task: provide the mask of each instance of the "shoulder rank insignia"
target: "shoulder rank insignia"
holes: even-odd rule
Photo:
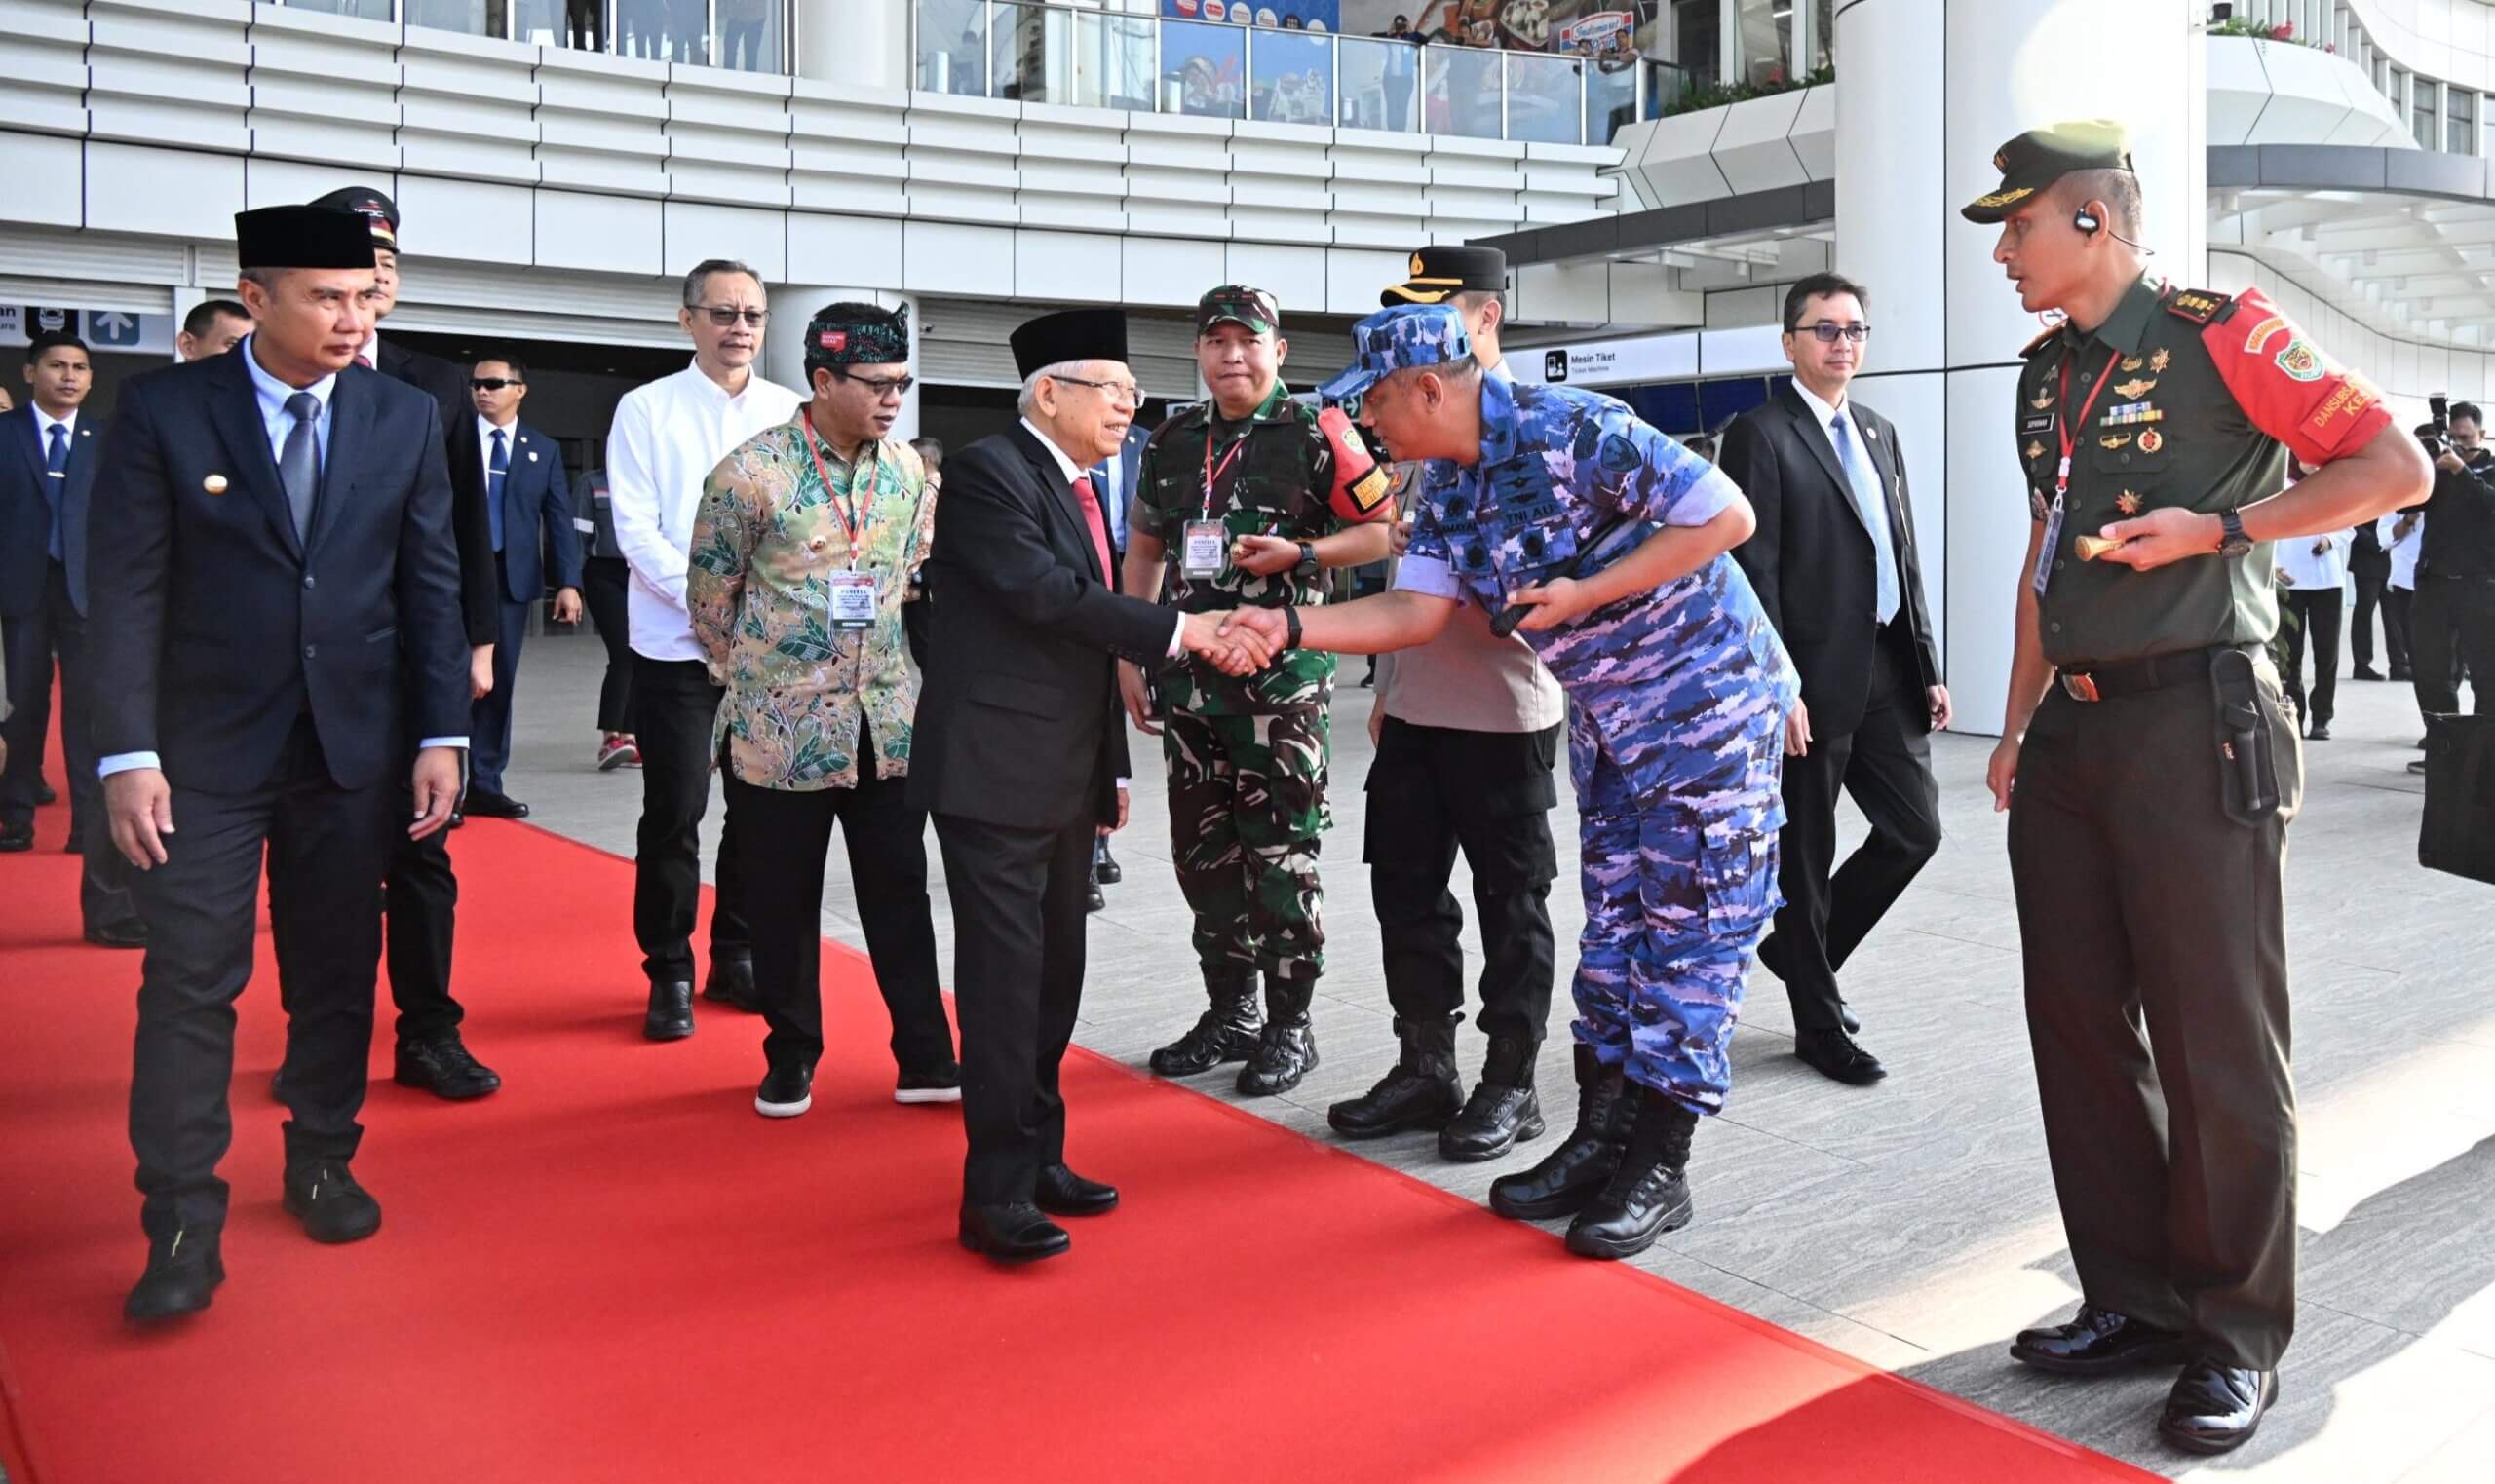
[[[2155,379],[2135,378],[2115,386],[2113,391],[2128,400],[2135,400],[2158,385]]]
[[[2191,289],[2172,293],[2163,301],[2163,307],[2173,315],[2204,326],[2220,318],[2233,302],[2232,296],[2206,290]]]

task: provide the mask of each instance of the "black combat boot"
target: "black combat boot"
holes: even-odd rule
[[[1622,1072],[1604,1068],[1592,1048],[1580,1043],[1574,1046],[1574,1065],[1580,1099],[1576,1126],[1565,1141],[1529,1170],[1495,1180],[1490,1189],[1490,1206],[1499,1214],[1516,1219],[1537,1220],[1575,1214],[1603,1188],[1617,1166],[1634,1105],[1633,1098],[1625,1097]]]
[[[1698,1117],[1663,1091],[1632,1085],[1625,1091],[1623,1101],[1635,1103],[1634,1124],[1617,1168],[1599,1195],[1582,1209],[1565,1235],[1568,1250],[1584,1256],[1618,1260],[1648,1249],[1662,1235],[1687,1225],[1694,1210],[1684,1172]]]
[[[1493,1037],[1482,1076],[1460,1113],[1439,1134],[1440,1157],[1456,1162],[1478,1162],[1506,1155],[1516,1143],[1536,1138],[1545,1131],[1546,1123],[1533,1083],[1533,1069],[1539,1043],[1513,1037]]]
[[[1363,1097],[1332,1104],[1327,1115],[1330,1125],[1348,1139],[1373,1139],[1411,1129],[1442,1128],[1464,1100],[1454,1061],[1454,1037],[1459,1015],[1416,1022],[1396,1019],[1395,1026],[1403,1050],[1396,1066]]]
[[[1246,1059],[1255,1050],[1262,1018],[1252,969],[1206,970],[1206,981],[1210,1004],[1194,1027],[1170,1045],[1152,1052],[1149,1066],[1157,1074],[1167,1077],[1192,1076],[1224,1063]]]
[[[1255,1048],[1237,1079],[1237,1090],[1251,1097],[1277,1095],[1294,1088],[1320,1062],[1309,1010],[1314,997],[1316,980],[1284,980],[1269,973],[1266,978],[1267,1021]]]

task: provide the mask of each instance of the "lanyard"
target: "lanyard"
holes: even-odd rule
[[[2072,456],[2076,443],[2074,426],[2085,424],[2097,397],[2111,381],[2121,355],[2120,350],[2110,353],[2107,364],[2095,387],[2085,400],[2075,422],[2066,415],[2069,362],[2066,357],[2060,367],[2058,406],[2064,414],[2058,434],[2060,455],[2055,487],[2055,498],[2057,505],[2065,494],[2072,466]]]
[[[851,510],[843,506],[841,496],[836,492],[818,445],[819,438],[811,424],[811,407],[801,408],[807,447],[825,492],[826,502],[840,519],[848,545],[847,557],[850,568],[855,571],[858,562],[861,523],[865,516],[862,507],[857,519],[853,519]],[[855,488],[856,471],[853,465],[853,493]],[[873,478],[869,476],[869,492]]]
[[[1202,519],[1211,520],[1216,503],[1215,495],[1218,478],[1236,462],[1248,440],[1253,428],[1244,430],[1217,466],[1213,459],[1213,434],[1209,427],[1204,457],[1204,496]]]

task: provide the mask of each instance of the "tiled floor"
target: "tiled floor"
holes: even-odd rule
[[[1827,1084],[1792,1058],[1785,998],[1763,972],[1754,982],[1727,1113],[1702,1131],[1693,1169],[1699,1218],[1640,1260],[1649,1271],[1784,1326],[2095,1448],[2181,1477],[2197,1465],[2158,1447],[2151,1427],[2166,1378],[2054,1383],[2006,1360],[2009,1335],[2074,1303],[2033,1092],[2002,824],[1980,783],[1989,739],[1942,737],[1937,746],[1949,842],[1849,971],[1846,990],[1892,1077],[1867,1091]],[[2280,1405],[2252,1446],[2197,1472],[2333,1484],[2479,1484],[2495,1477],[2495,891],[2415,866],[2420,783],[2403,770],[2420,726],[2405,685],[2341,684],[2338,740],[2308,748],[2310,790],[2288,871],[2302,1153],[2303,1299]],[[1082,1045],[1135,1066],[1199,1011],[1183,905],[1170,872],[1159,761],[1139,747],[1133,827],[1116,841],[1128,876],[1094,923]],[[1391,1061],[1393,1042],[1360,850],[1369,692],[1346,686],[1337,704],[1335,826],[1324,856],[1330,970],[1316,1012],[1324,1063],[1290,1098],[1248,1103],[1254,1113],[1321,1139],[1326,1103],[1363,1091]],[[637,777],[591,769],[599,647],[586,636],[532,640],[518,693],[519,735],[509,784],[543,826],[629,856],[637,806]],[[1555,1138],[1574,1108],[1564,1055],[1566,951],[1582,919],[1571,869],[1552,896],[1564,955],[1542,1079]],[[1490,1165],[1444,1165],[1420,1136],[1361,1146],[1362,1154],[1478,1200],[1492,1178],[1534,1159],[1536,1148]],[[843,854],[835,849],[824,930],[862,945]],[[1468,1028],[1459,1048],[1468,1074],[1478,1069],[1482,1042]],[[618,1015],[636,1013],[636,986],[617,985]],[[1234,1101],[1227,1077],[1207,1075],[1199,1089]],[[935,904],[949,960],[950,923],[940,886]],[[1567,858],[1574,823],[1564,805],[1557,824]],[[629,932],[629,903],[616,902],[615,932]]]

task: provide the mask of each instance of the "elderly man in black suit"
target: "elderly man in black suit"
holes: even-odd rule
[[[1795,1019],[1797,1056],[1832,1080],[1862,1086],[1886,1076],[1880,1061],[1850,1037],[1857,1026],[1835,974],[1938,849],[1942,835],[1928,733],[1950,724],[1951,708],[1924,598],[1903,460],[1893,425],[1847,396],[1869,337],[1865,289],[1835,274],[1819,274],[1795,284],[1785,300],[1783,346],[1795,370],[1793,383],[1730,425],[1718,462],[1746,494],[1758,519],[1756,534],[1734,552],[1800,671],[1804,702],[1788,716],[1780,881],[1786,901],[1758,956],[1786,985]],[[1839,789],[1851,794],[1871,824],[1865,841],[1833,872]]]
[[[394,840],[441,830],[456,797],[468,717],[468,666],[439,410],[426,395],[355,364],[371,325],[372,246],[364,218],[348,211],[290,206],[237,216],[241,289],[257,328],[233,354],[137,376],[121,390],[115,433],[96,479],[97,535],[115,554],[92,569],[90,636],[96,672],[95,731],[112,842],[137,870],[133,885],[150,935],[138,998],[130,1123],[150,1258],[124,1310],[133,1322],[162,1321],[206,1309],[224,1275],[219,1244],[229,1193],[214,1171],[229,1143],[235,1003],[250,976],[259,877],[265,852],[278,964],[288,982],[284,1202],[316,1241],[350,1242],[377,1231],[381,1210],[349,1170],[360,1140],[381,932],[381,884]]]
[[[956,923],[955,985],[968,1152],[958,1236],[965,1246],[1008,1263],[1057,1255],[1070,1241],[1050,1215],[1096,1215],[1116,1206],[1118,1191],[1067,1168],[1058,1069],[1075,1022],[1084,974],[1088,869],[1099,825],[1120,825],[1117,785],[1129,766],[1114,660],[1158,666],[1191,650],[1245,671],[1269,660],[1260,640],[1220,638],[1221,613],[1183,616],[1118,592],[1102,500],[1087,470],[1118,451],[1141,399],[1127,361],[1125,317],[1116,310],[1073,310],[1032,320],[1011,337],[1022,385],[1019,427],[969,445],[948,459],[926,576],[935,618],[909,778],[909,803],[933,814]]]

